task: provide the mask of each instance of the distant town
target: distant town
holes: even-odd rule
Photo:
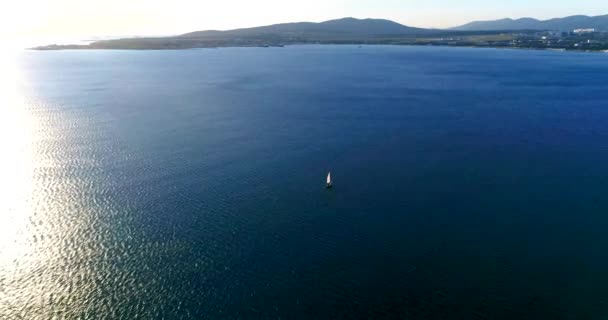
[[[523,31],[501,32],[494,34],[452,36],[436,38],[421,38],[416,41],[418,44],[441,45],[465,46],[488,47],[506,47],[519,48],[542,49],[574,50],[587,51],[604,51],[608,50],[608,32],[601,32],[594,29],[576,29],[569,32],[557,31]]]

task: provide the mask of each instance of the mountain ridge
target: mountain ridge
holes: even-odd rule
[[[382,19],[371,19],[373,18],[360,19],[349,17],[336,19],[316,23],[314,22],[302,22],[282,23],[249,28],[242,28],[222,31],[216,30],[207,30],[191,32],[177,36],[181,38],[194,38],[233,35],[259,35],[271,33],[276,34],[291,34],[295,33],[306,34],[322,32],[329,33],[377,35],[393,35],[414,34],[427,33],[432,32],[432,29],[428,29],[406,26],[390,20]]]
[[[221,31],[217,30],[196,31],[174,36],[128,38],[96,41],[86,45],[49,45],[32,48],[40,50],[83,49],[157,50],[169,50],[203,48],[236,47],[278,47],[297,44],[345,44],[432,45],[498,47],[547,48],[578,50],[608,50],[608,34],[594,36],[595,38],[583,39],[579,37],[562,39],[559,43],[546,43],[535,37],[538,29],[552,29],[546,26],[555,23],[562,23],[564,19],[555,19],[542,21],[531,18],[514,19],[501,19],[497,30],[448,30],[415,28],[385,19],[358,19],[350,17],[320,22],[305,22],[285,23]],[[591,17],[573,16],[567,19],[570,24],[582,28],[588,28],[588,24],[583,24]],[[468,24],[469,28],[483,28],[484,21]],[[594,18],[600,22],[608,16],[599,16]],[[513,28],[514,23],[520,29]],[[582,40],[589,40],[583,44]]]
[[[571,31],[575,29],[595,29],[599,31],[608,31],[608,15],[591,16],[581,15],[574,15],[561,18],[554,18],[545,20],[541,20],[528,17],[516,19],[506,18],[495,20],[475,21],[459,26],[451,28],[451,30],[462,31],[485,31],[508,30],[544,30]]]

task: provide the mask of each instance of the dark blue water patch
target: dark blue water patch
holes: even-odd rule
[[[197,319],[204,318],[270,318],[589,319],[607,316],[607,242],[605,238],[608,180],[608,99],[606,55],[596,54],[488,49],[375,46],[295,46],[282,48],[244,48],[174,51],[91,51],[27,52],[21,61],[28,94],[39,103],[28,106],[45,120],[40,130],[45,136],[39,147],[54,161],[34,175],[41,194],[55,190],[40,203],[38,219],[58,226],[39,245],[57,248],[65,254],[54,256],[38,271],[11,270],[29,280],[26,291],[16,280],[8,283],[0,312],[13,316],[21,305],[29,306],[31,318],[76,317]],[[323,179],[331,169],[335,188],[326,191]],[[43,300],[30,292],[44,291]]]

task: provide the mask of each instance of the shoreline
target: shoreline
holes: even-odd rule
[[[28,48],[22,50],[35,51],[62,51],[66,50],[75,51],[98,50],[142,51],[170,51],[187,50],[210,49],[233,48],[279,48],[295,46],[321,45],[350,46],[401,46],[424,47],[442,47],[490,49],[502,49],[525,50],[544,51],[567,52],[592,53],[604,53],[608,54],[608,50],[601,49],[595,50],[582,50],[561,48],[528,47],[506,46],[475,45],[465,44],[461,45],[449,44],[406,43],[402,44],[396,43],[289,43],[291,44],[269,45],[236,45],[214,46],[208,46],[176,48],[120,48],[92,47],[89,45],[56,45],[40,46]]]

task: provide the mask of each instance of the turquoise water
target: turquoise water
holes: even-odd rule
[[[85,51],[23,52],[10,76],[20,79],[12,92],[3,94],[3,192],[0,245],[0,314],[9,319],[218,319],[235,318],[592,319],[608,317],[608,196],[608,56],[603,54],[456,48],[370,46],[294,46],[282,48],[236,48],[172,51]],[[325,174],[331,169],[335,188],[325,190]]]

